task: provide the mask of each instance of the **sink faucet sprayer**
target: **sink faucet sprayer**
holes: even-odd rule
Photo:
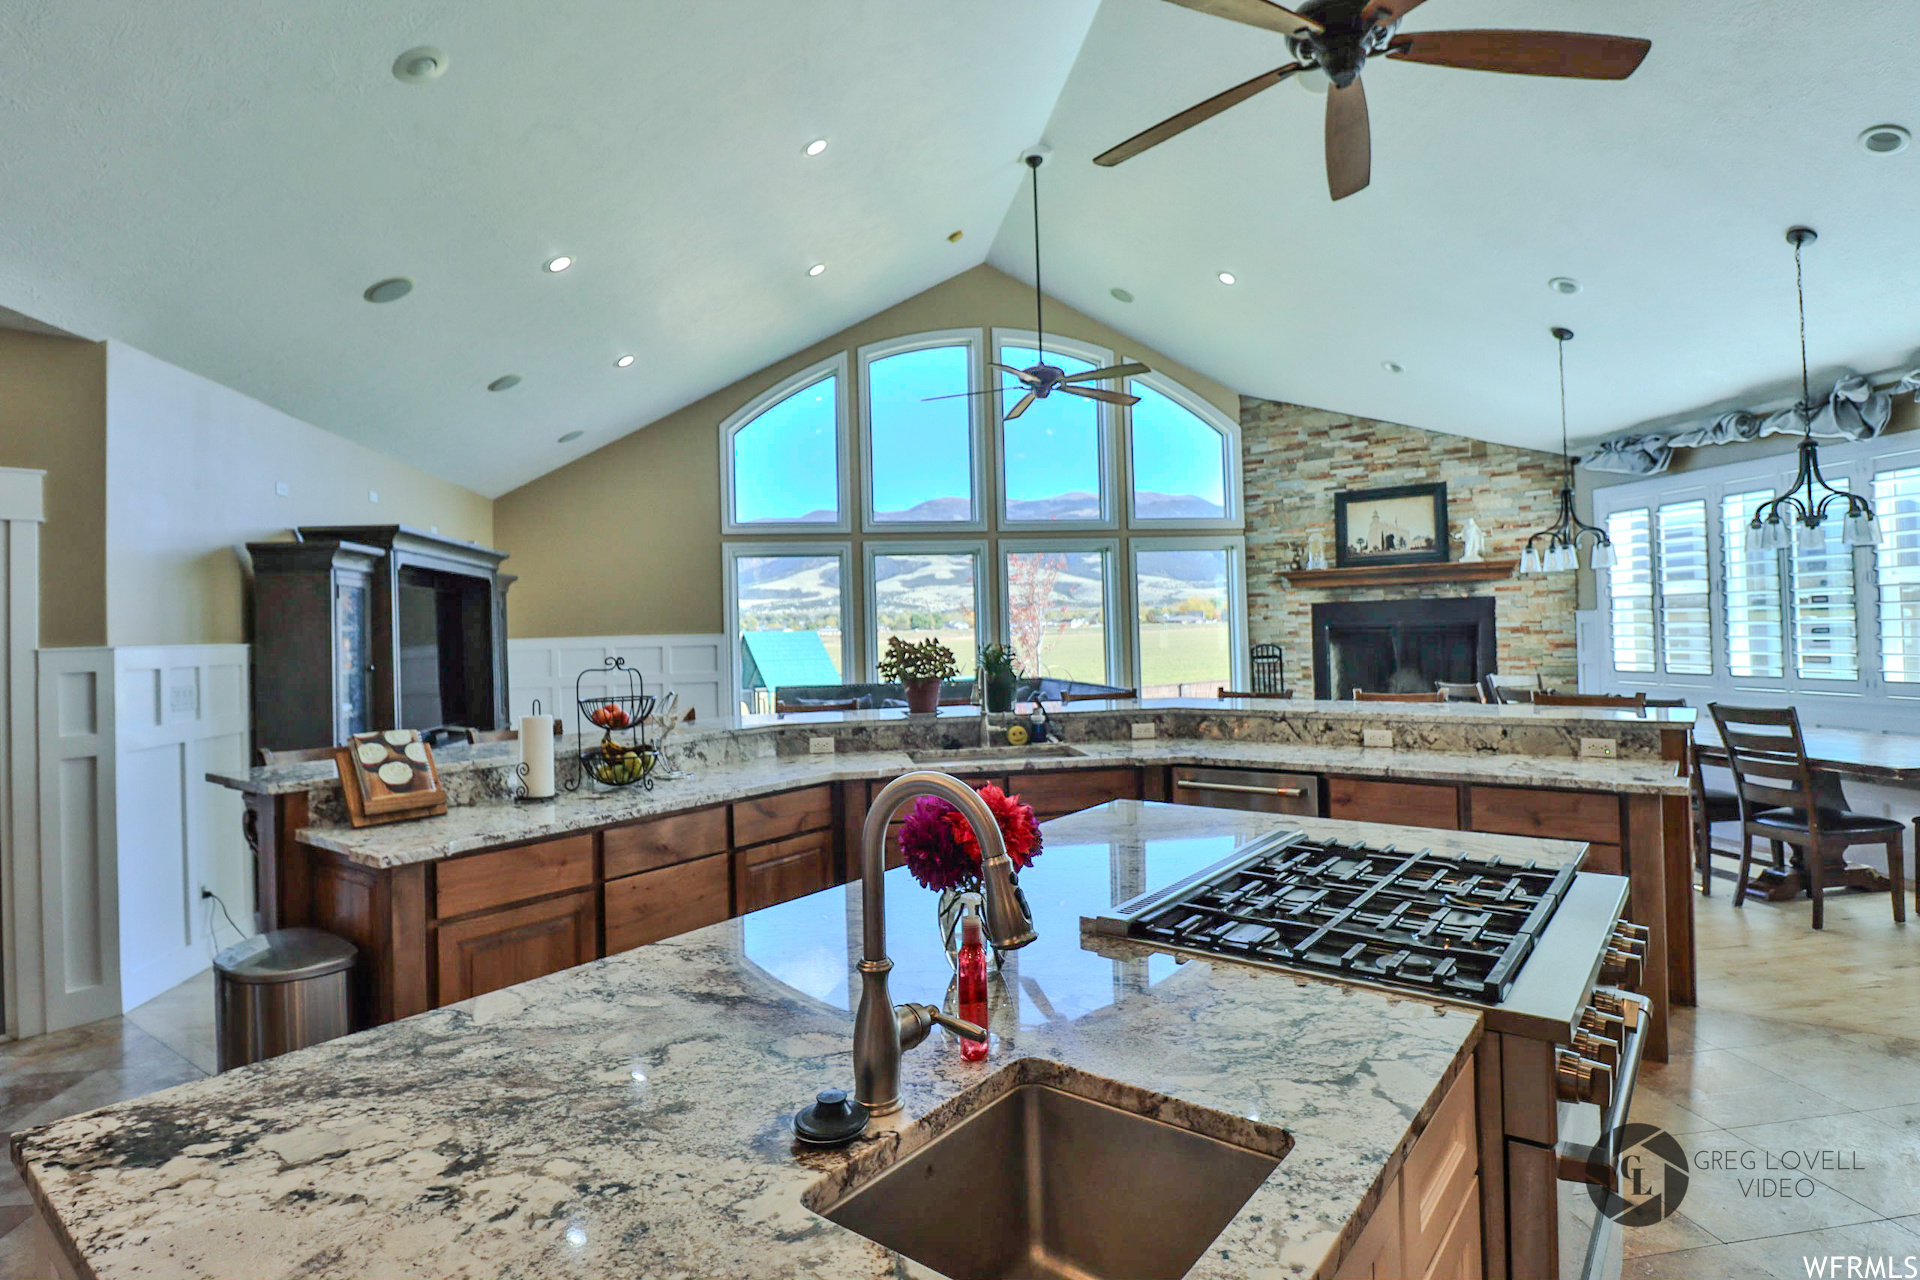
[[[884,902],[885,843],[889,821],[903,803],[922,796],[935,796],[950,802],[966,819],[981,847],[987,940],[1002,951],[1023,947],[1035,939],[1029,913],[1018,894],[1000,828],[990,809],[969,786],[948,774],[927,770],[905,773],[880,790],[866,814],[862,842],[863,957],[858,966],[863,982],[853,1041],[856,1099],[877,1116],[899,1110],[899,1063],[902,1052],[921,1043],[937,1024],[971,1039],[985,1040],[987,1029],[948,1016],[933,1005],[911,1004],[893,1005],[887,983],[892,964],[886,953]]]

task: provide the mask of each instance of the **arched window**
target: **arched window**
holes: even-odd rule
[[[759,532],[787,526],[813,533],[848,528],[844,491],[846,358],[843,354],[788,379],[735,414],[723,427],[724,521],[728,532]]]
[[[1208,404],[1163,379],[1135,378],[1129,381],[1127,391],[1141,398],[1130,410],[1131,518],[1135,523],[1204,524],[1238,523],[1238,429]]]

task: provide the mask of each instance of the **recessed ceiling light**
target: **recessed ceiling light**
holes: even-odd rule
[[[817,156],[823,153],[828,147],[827,139],[819,138],[808,143],[805,148],[805,154],[809,156]]]
[[[1404,366],[1395,361],[1388,360],[1382,362],[1382,368],[1391,374],[1400,374],[1404,372]]]
[[[808,268],[807,275],[811,277],[819,277],[826,269],[825,263],[815,263]]]
[[[1558,293],[1565,295],[1570,295],[1579,293],[1582,287],[1578,281],[1568,277],[1554,277],[1548,282],[1549,288]]]
[[[522,380],[519,374],[506,374],[487,384],[487,390],[491,392],[502,392],[519,385]]]
[[[563,444],[569,443],[582,437],[585,432],[577,429],[568,432],[558,437],[558,443]]]
[[[378,304],[396,301],[410,293],[414,287],[412,280],[402,277],[394,277],[377,282],[364,291],[363,296],[368,302]]]
[[[624,369],[631,366],[635,361],[635,356],[631,354],[626,354],[619,357],[615,362],[616,367]]]
[[[1885,124],[1871,127],[1860,134],[1858,140],[1861,146],[1870,153],[1881,155],[1890,155],[1905,150],[1911,142],[1911,135],[1907,129],[1899,125]]]
[[[393,63],[392,72],[396,78],[406,83],[423,83],[437,78],[443,74],[447,66],[447,55],[439,49],[429,46],[420,46],[402,53]]]
[[[1222,271],[1217,276],[1218,281],[1223,285],[1231,286],[1237,282],[1234,273]]]
[[[1134,299],[1134,295],[1129,291],[1120,287],[1114,287],[1109,290],[1111,296],[1116,300],[1123,303],[1131,303]]]
[[[567,255],[558,255],[548,260],[545,264],[545,270],[550,273],[559,273],[565,271],[574,263],[574,259]]]

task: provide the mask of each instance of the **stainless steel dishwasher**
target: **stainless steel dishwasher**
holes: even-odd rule
[[[1173,777],[1173,801],[1184,804],[1310,816],[1321,815],[1318,776],[1268,771],[1194,767],[1176,767]]]

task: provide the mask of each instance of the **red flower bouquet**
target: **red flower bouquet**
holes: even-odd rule
[[[978,889],[982,882],[981,848],[967,820],[945,799],[929,796],[918,799],[900,829],[900,846],[909,872],[922,886],[936,891]],[[1010,859],[1016,870],[1030,866],[1041,851],[1042,837],[1032,807],[990,784],[976,790],[997,820]]]

